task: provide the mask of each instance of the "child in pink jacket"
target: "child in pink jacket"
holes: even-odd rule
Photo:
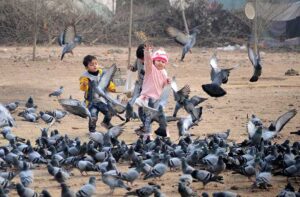
[[[169,84],[171,82],[170,78],[168,78],[165,68],[168,62],[168,57],[165,51],[161,48],[152,54],[152,47],[150,46],[145,46],[144,53],[144,64],[145,74],[140,97],[137,99],[135,103],[140,107],[144,106],[148,106],[149,98],[151,98],[155,102],[158,98],[159,99],[165,85]],[[143,133],[145,137],[151,136],[151,131],[146,131],[142,126],[141,130],[145,133]],[[167,131],[167,136],[169,135]],[[144,122],[143,120],[142,118],[142,122]]]

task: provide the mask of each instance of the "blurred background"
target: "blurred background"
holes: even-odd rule
[[[261,46],[268,47],[274,47],[297,48],[300,44],[300,0],[267,0],[257,1],[258,5],[256,9],[257,20],[251,20],[246,17],[245,12],[245,5],[251,1],[254,6],[256,1],[238,0],[133,0],[132,34],[136,31],[145,31],[154,44],[176,44],[168,36],[165,32],[165,27],[172,26],[184,31],[185,27],[183,17],[184,13],[186,21],[189,30],[198,25],[201,32],[197,39],[197,46],[212,47],[217,47],[226,45],[245,44],[252,34],[255,21],[257,23],[259,42]],[[32,44],[33,37],[36,23],[36,39],[38,45],[47,45],[56,44],[58,35],[64,30],[65,26],[71,23],[75,23],[77,31],[83,38],[83,45],[106,44],[110,44],[124,46],[128,45],[128,35],[130,8],[130,0],[14,0],[0,0],[0,44],[5,45],[13,45],[17,44],[24,45]],[[139,43],[138,39],[133,36],[131,43],[135,45]]]

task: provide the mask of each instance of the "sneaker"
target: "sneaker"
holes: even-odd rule
[[[102,122],[101,125],[102,126],[107,129],[109,129],[113,127],[114,126],[110,123],[107,124],[107,123]]]

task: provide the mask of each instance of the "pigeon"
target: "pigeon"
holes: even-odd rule
[[[23,116],[23,114],[26,113],[31,113],[35,114],[36,112],[36,108],[27,108],[25,109],[18,114],[18,116],[24,117]]]
[[[16,187],[18,195],[21,197],[37,197],[39,196],[38,193],[31,189],[27,187],[24,187],[22,184],[18,183],[17,183]]]
[[[117,68],[116,64],[113,64],[111,67],[106,70],[102,76],[100,81],[98,85],[95,85],[96,81],[93,81],[92,86],[95,91],[99,96],[104,98],[110,106],[110,107],[112,111],[113,109],[112,114],[119,114],[125,112],[126,108],[126,106],[122,104],[119,100],[113,98],[106,92],[109,84],[117,70]],[[124,119],[122,118],[118,117],[121,119]]]
[[[54,117],[50,115],[45,113],[45,112],[40,111],[40,117],[44,122],[48,124],[54,122],[55,120],[55,118]]]
[[[69,24],[71,25],[66,26],[64,30],[60,35],[58,38],[59,45],[63,47],[62,56],[61,54],[61,59],[62,61],[66,53],[72,53],[73,55],[73,50],[77,45],[81,43],[82,39],[82,37],[78,35],[77,34],[76,29],[74,24]]]
[[[173,77],[173,79],[171,83],[171,85],[173,92],[174,98],[176,102],[175,108],[173,113],[173,117],[175,117],[177,116],[177,112],[183,107],[183,103],[185,99],[188,99],[190,92],[190,87],[189,85],[185,85],[184,87],[177,91],[177,85],[175,81],[175,77]]]
[[[6,108],[11,112],[15,110],[16,110],[19,105],[19,102],[17,101],[15,102],[13,102],[5,105]]]
[[[193,189],[189,187],[188,183],[180,181],[178,184],[178,191],[181,197],[196,197],[198,196],[197,193],[192,190]]]
[[[272,176],[270,172],[259,172],[261,173],[257,173],[255,183],[254,181],[253,187],[255,187],[263,189],[267,189],[267,188],[272,186],[271,183]]]
[[[149,173],[145,175],[143,179],[146,180],[150,178],[154,178],[159,177],[159,178],[165,174],[167,170],[167,166],[166,165],[162,163],[158,163],[158,165],[157,163]]]
[[[296,109],[292,109],[282,115],[278,117],[276,121],[271,123],[269,127],[263,127],[262,130],[262,137],[264,141],[272,139],[278,135],[278,134],[289,121],[297,114],[297,110]],[[247,125],[248,133],[250,140],[254,136],[256,129],[256,127],[263,124],[261,120],[254,115],[253,114]]]
[[[30,96],[25,104],[25,107],[28,108],[37,108],[37,105],[34,104],[34,101],[32,97]]]
[[[154,188],[154,197],[166,197],[166,195],[165,194],[161,192],[161,190],[157,188]]]
[[[156,121],[158,122],[159,126],[157,129],[157,130],[154,131],[156,135],[164,137],[167,137],[167,120],[163,110],[163,107],[161,106],[159,106],[158,111],[157,118],[156,116],[157,120]],[[154,117],[151,119],[155,119]]]
[[[10,181],[16,176],[16,173],[14,172],[0,172],[0,177],[4,178]]]
[[[210,182],[213,182],[224,183],[222,182],[223,178],[222,176],[218,176],[211,173],[205,170],[194,170],[191,174],[194,179],[203,183],[203,187],[205,187],[206,184]]]
[[[51,197],[51,194],[45,189],[43,189],[39,196],[40,197]]]
[[[10,127],[16,126],[15,121],[9,111],[0,103],[0,128],[7,126],[11,126]]]
[[[3,189],[3,188],[0,187],[0,196],[3,197],[9,197],[5,192]]]
[[[87,171],[96,171],[96,167],[95,166],[92,162],[84,160],[76,160],[78,161],[74,161],[75,166],[76,166],[81,173],[82,175],[82,172],[86,172],[87,174]]]
[[[219,174],[226,169],[226,165],[223,160],[223,158],[224,157],[220,156],[219,155],[217,163],[214,165],[208,165],[207,170],[208,171],[217,175]]]
[[[251,177],[255,175],[256,173],[255,169],[253,165],[245,165],[243,166],[242,166],[237,169],[236,168],[236,172],[237,172],[247,177],[251,180]]]
[[[33,122],[37,122],[37,121],[39,118],[37,114],[28,112],[29,111],[25,111],[22,113],[22,117],[23,117],[25,121]]]
[[[225,95],[226,95],[226,91],[222,88],[221,89],[221,85],[227,83],[230,72],[232,70],[237,67],[237,66],[227,69],[220,69],[218,66],[218,64],[216,54],[215,54],[211,57],[210,61],[211,71],[211,79],[212,83],[202,85],[202,89],[209,95],[212,97],[221,97]]]
[[[195,126],[200,119],[202,114],[202,107],[198,107],[200,108],[195,108],[194,113],[195,118],[193,121],[193,118],[191,114],[190,114],[186,117],[185,118],[181,118],[177,123],[178,133],[179,131],[179,136],[185,136],[189,135],[189,132],[188,132],[191,127]]]
[[[0,188],[5,190],[5,189],[9,188],[10,184],[9,180],[2,177],[0,177]]]
[[[191,51],[192,47],[195,45],[196,41],[197,34],[201,33],[197,27],[193,28],[190,35],[186,34],[185,34],[177,29],[173,27],[167,27],[166,30],[167,34],[171,37],[175,39],[176,42],[182,45],[183,45],[181,60],[182,61],[183,61],[187,52]]]
[[[295,195],[295,190],[293,186],[292,187],[291,183],[288,183],[283,190],[281,190],[279,194],[278,193],[277,197],[297,197],[296,193]]]
[[[61,197],[75,197],[75,193],[74,192],[70,190],[69,186],[66,185],[66,183],[61,183],[61,189],[62,187],[61,193]]]
[[[214,197],[239,197],[241,196],[233,192],[227,191],[222,191],[220,192],[215,192],[211,195]]]
[[[50,115],[51,116],[55,117],[58,121],[59,120],[66,116],[67,114],[67,112],[62,110],[56,110],[52,111],[46,111],[45,113]]]
[[[59,170],[54,176],[55,180],[60,183],[62,183],[69,179],[70,177],[70,175],[65,170],[59,169]]]
[[[14,141],[19,141],[23,142],[27,141],[23,138],[17,136],[12,133],[11,128],[12,127],[4,127],[1,132],[1,133],[5,139],[9,141],[13,140]]]
[[[186,159],[183,157],[182,159],[181,157],[182,166],[181,164],[182,168],[182,172],[185,174],[191,174],[195,169],[187,163]]]
[[[158,185],[148,185],[144,186],[140,188],[133,191],[128,192],[127,191],[126,196],[132,196],[145,197],[149,197],[154,193],[155,189],[156,188],[160,189],[160,186]]]
[[[71,99],[60,99],[58,100],[61,106],[68,112],[74,115],[76,115],[83,118],[91,117],[91,115],[89,111],[85,105],[85,104],[81,102],[78,100],[70,98]]]
[[[81,187],[76,193],[76,197],[90,197],[95,194],[96,190],[96,177],[93,176],[89,178],[89,182]]]
[[[27,187],[31,184],[33,183],[33,179],[34,179],[33,173],[29,168],[27,164],[25,163],[24,167],[19,174],[20,180],[23,186]]]
[[[227,131],[218,133],[210,134],[207,136],[212,138],[213,137],[215,137],[220,138],[224,140],[227,140],[228,136],[229,136],[231,131],[230,130],[229,128]]]
[[[128,170],[128,172],[123,173],[119,173],[118,176],[123,180],[131,183],[132,186],[133,184],[133,182],[139,177],[140,171],[139,173],[138,169],[134,168],[132,168]]]
[[[250,61],[253,66],[254,71],[252,77],[250,78],[250,82],[254,82],[258,81],[259,77],[261,76],[262,70],[261,62],[259,61],[261,61],[260,57],[259,50],[257,51],[258,53],[257,55],[250,46],[249,42],[247,46],[248,52],[248,56]]]
[[[135,84],[132,97],[128,102],[126,106],[126,115],[125,113],[126,122],[130,121],[130,119],[134,119],[137,118],[137,113],[136,115],[134,111],[133,110],[133,106],[136,100],[140,95],[142,85],[141,82],[137,81],[136,80]]]
[[[123,188],[129,191],[132,189],[129,186],[125,185],[123,181],[117,177],[113,176],[110,174],[108,173],[110,172],[106,172],[102,174],[102,179],[103,183],[109,186],[111,191],[111,194],[113,194],[115,188],[120,187],[118,188]]]
[[[64,89],[63,86],[60,86],[60,88],[49,94],[49,97],[53,96],[57,97],[61,97],[60,96],[63,92]]]

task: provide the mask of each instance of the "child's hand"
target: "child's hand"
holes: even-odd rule
[[[172,79],[171,78],[167,78],[167,84],[171,84]]]
[[[127,68],[128,70],[133,71],[134,70],[134,66],[130,64]]]
[[[144,50],[150,52],[153,50],[153,46],[151,44],[147,43],[146,42]]]

